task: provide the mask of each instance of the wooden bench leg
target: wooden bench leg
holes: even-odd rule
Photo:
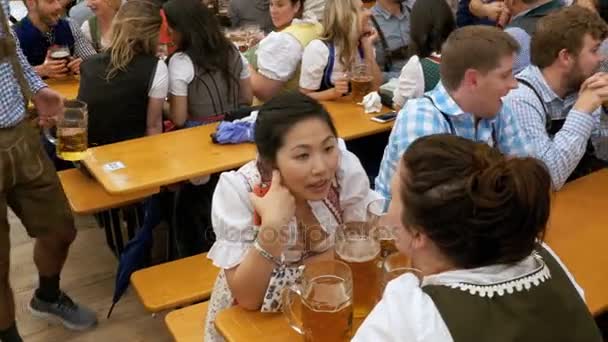
[[[103,227],[105,232],[106,240],[108,246],[116,256],[118,256],[115,243],[114,242],[113,234],[112,229],[112,225],[110,217],[110,212],[108,211],[104,211],[98,214],[101,222],[101,226]]]
[[[128,235],[129,240],[133,238],[135,235],[135,231],[138,225],[137,215],[136,210],[136,206],[131,206],[124,208],[121,210],[125,219]]]
[[[145,211],[143,203],[140,203],[136,205],[136,211],[138,223],[138,226],[142,227],[144,222],[145,216]]]
[[[119,209],[112,209],[111,208],[110,213],[112,224],[112,229],[114,233],[114,237],[116,245],[117,250],[117,254],[119,257],[122,253],[124,249],[124,243],[122,235],[121,226],[120,222]]]

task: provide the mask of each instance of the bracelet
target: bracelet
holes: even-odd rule
[[[253,244],[254,249],[263,257],[274,264],[278,266],[284,265],[283,264],[279,257],[275,257],[260,245],[258,240],[256,239]]]

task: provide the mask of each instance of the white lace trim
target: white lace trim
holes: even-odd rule
[[[470,283],[460,282],[449,284],[443,284],[446,286],[468,292],[472,295],[477,295],[481,297],[486,297],[491,298],[496,295],[501,296],[518,292],[527,291],[534,286],[538,286],[545,281],[551,278],[551,273],[541,256],[534,252],[534,258],[541,264],[538,268],[528,274],[512,280],[502,283],[482,285]]]

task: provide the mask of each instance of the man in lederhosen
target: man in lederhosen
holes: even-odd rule
[[[51,118],[61,113],[64,108],[60,96],[48,88],[32,69],[20,49],[8,25],[9,4],[7,0],[1,0],[0,13],[0,287],[0,342],[22,341],[15,323],[15,304],[9,280],[10,252],[10,240],[7,210],[9,206],[20,219],[30,235],[36,239],[34,250],[34,260],[39,273],[39,286],[29,304],[30,311],[37,316],[59,320],[68,328],[82,330],[94,326],[97,322],[95,313],[73,302],[59,287],[60,275],[70,246],[76,235],[72,214],[56,173],[41,145],[39,132],[32,121],[26,119],[26,107],[28,97],[37,108],[39,124],[48,125]]]

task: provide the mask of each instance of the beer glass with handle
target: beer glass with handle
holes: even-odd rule
[[[421,279],[422,275],[421,271],[411,266],[411,260],[405,255],[398,252],[395,252],[386,257],[383,262],[383,276],[381,290],[378,297],[381,297],[387,284],[392,280],[406,273],[410,273],[414,274],[417,278]]]
[[[48,128],[44,129],[45,138],[56,146],[56,153],[59,158],[69,161],[78,161],[83,159],[87,150],[88,144],[88,119],[87,104],[81,101],[75,100],[64,100],[64,114],[55,119],[56,123],[56,137],[53,136]]]
[[[61,60],[66,64],[64,64],[66,68],[71,59],[71,53],[69,47],[64,45],[54,45],[49,48],[49,57],[53,60]],[[67,78],[70,74],[68,71],[66,74],[58,78],[62,79]]]
[[[351,69],[350,77],[352,98],[355,103],[361,103],[366,95],[372,91],[372,82],[373,78],[370,69],[368,65],[365,61],[359,61],[354,63]]]
[[[347,265],[339,261],[333,260],[328,260],[311,263],[305,266],[301,278],[301,284],[292,286],[284,290],[282,296],[283,312],[292,328],[304,336],[304,340],[308,342],[345,342],[350,340],[352,331],[353,310],[352,299],[352,278],[351,271]]]
[[[71,55],[69,47],[64,45],[54,45],[49,48],[49,55],[51,59],[58,60],[65,60],[67,64],[69,60],[70,55]]]
[[[335,237],[335,249],[336,257],[348,265],[351,269],[353,277],[354,309],[354,317],[359,318],[364,318],[369,314],[375,305],[378,297],[379,289],[381,282],[381,273],[380,269],[381,255],[380,243],[373,234],[373,227],[365,222],[350,222],[338,227]]]
[[[382,198],[369,202],[367,209],[367,217],[366,219],[369,225],[374,229],[374,233],[381,246],[381,254],[382,258],[386,258],[389,255],[397,251],[395,241],[394,230],[384,222],[384,218],[387,212],[390,201]]]

